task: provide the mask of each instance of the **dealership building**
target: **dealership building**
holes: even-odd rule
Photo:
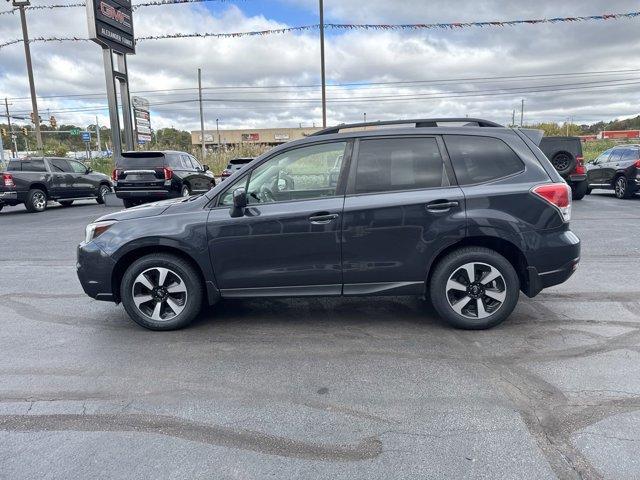
[[[219,145],[223,147],[237,146],[243,144],[269,145],[273,146],[295,140],[304,138],[322,129],[314,126],[306,128],[279,128],[257,129],[213,130],[204,130],[205,147],[214,149]],[[192,131],[191,135],[193,147],[200,147],[202,143],[200,131]]]

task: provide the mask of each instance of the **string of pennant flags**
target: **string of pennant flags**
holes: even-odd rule
[[[178,4],[200,3],[211,2],[225,2],[231,0],[153,0],[149,1],[138,3],[132,5],[132,11],[142,7],[158,6]],[[47,10],[65,8],[86,7],[86,2],[79,2],[77,3],[54,4],[46,5],[34,5],[25,7],[25,10]],[[1,11],[0,15],[13,14],[18,11],[18,7],[10,10]]]
[[[334,30],[395,31],[444,30],[456,30],[468,28],[484,28],[507,27],[523,25],[553,24],[598,21],[607,21],[623,19],[634,19],[640,17],[640,11],[634,12],[605,14],[599,15],[568,17],[561,17],[521,20],[470,22],[409,24],[344,24],[330,23],[324,24],[325,29]],[[320,28],[319,24],[307,25],[274,29],[226,33],[204,32],[182,33],[173,33],[158,35],[136,37],[136,42],[152,40],[190,38],[234,38],[273,35],[315,30]],[[29,43],[40,42],[55,42],[88,41],[87,38],[75,37],[35,37],[30,39]],[[158,4],[158,2],[173,3],[190,3],[208,0],[156,0],[147,4]],[[0,49],[15,44],[23,42],[22,38],[0,43]],[[145,4],[137,4],[141,6]]]

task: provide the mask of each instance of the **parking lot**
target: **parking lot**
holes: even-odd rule
[[[582,239],[582,261],[576,274],[566,283],[528,299],[523,296],[511,319],[491,331],[456,331],[442,324],[424,301],[406,297],[225,301],[208,310],[187,330],[161,333],[144,330],[128,319],[121,306],[91,300],[82,291],[75,272],[75,248],[90,221],[112,209],[87,201],[68,208],[53,206],[41,214],[28,214],[23,207],[6,207],[0,214],[0,346],[0,478],[182,478],[186,479],[319,478],[379,479],[400,478],[589,478],[630,479],[640,476],[640,196],[621,201],[608,192],[595,192],[573,206],[572,230]]]

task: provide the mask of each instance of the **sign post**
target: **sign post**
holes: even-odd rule
[[[88,160],[91,159],[91,152],[90,147],[91,137],[91,133],[88,131],[82,131],[81,134],[82,141],[85,143],[85,147],[86,157]]]
[[[137,144],[143,145],[151,142],[151,129],[150,122],[149,103],[147,99],[135,96],[132,97],[134,117]]]
[[[105,71],[114,158],[116,164],[122,152],[122,140],[120,134],[120,123],[116,89],[116,81],[119,86],[122,105],[122,114],[124,126],[125,148],[133,151],[133,129],[128,82],[128,74],[126,58],[126,54],[135,54],[135,41],[133,25],[131,0],[87,0],[86,4],[89,34],[89,38],[100,45],[103,50],[103,59]],[[114,54],[117,58],[117,63],[114,63]]]

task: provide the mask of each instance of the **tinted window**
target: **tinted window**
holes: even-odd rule
[[[120,161],[119,159],[117,166],[122,169],[126,170],[130,169],[134,170],[135,169],[141,170],[148,169],[162,168],[164,165],[165,158],[163,154],[157,154],[159,155],[139,156],[138,155],[132,156],[124,156]]]
[[[619,148],[615,148],[617,149],[614,149],[611,155],[608,160],[608,162],[616,162],[620,161],[625,149]]]
[[[361,140],[359,144],[355,185],[355,193],[364,193],[442,187],[444,166],[441,155],[435,138],[394,138],[392,139],[383,139]]]
[[[22,171],[29,172],[45,172],[47,171],[43,160],[26,160],[22,162]]]
[[[166,160],[165,162],[166,166],[167,166],[174,169],[183,169],[183,163],[182,156],[180,155],[175,155],[171,154],[166,156]]]
[[[512,149],[504,142],[498,138],[461,135],[446,135],[445,141],[454,169],[457,180],[460,185],[476,184],[497,179],[524,171],[524,164]]]
[[[604,152],[598,157],[597,158],[594,163],[603,163],[607,161],[613,149],[609,149]]]
[[[83,164],[79,162],[75,161],[68,161],[71,166],[71,167],[75,173],[86,174],[87,172],[87,167]]]
[[[347,142],[338,142],[309,146],[285,151],[266,161],[252,171],[247,189],[248,203],[265,203],[326,197],[335,196],[345,149]]]
[[[623,154],[621,160],[622,161],[628,161],[637,160],[638,158],[638,152],[640,152],[636,149],[626,149]]]
[[[7,171],[21,171],[21,161],[13,160],[14,161],[9,161],[7,168]]]

